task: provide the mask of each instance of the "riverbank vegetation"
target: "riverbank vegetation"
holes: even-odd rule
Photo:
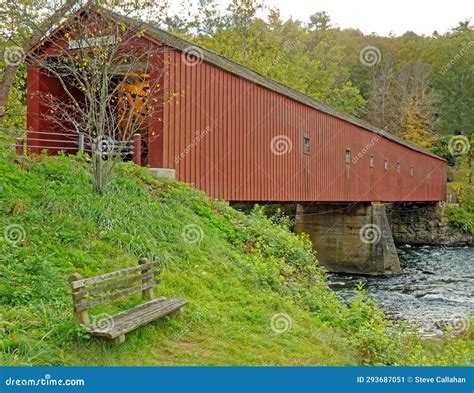
[[[0,165],[0,365],[365,365],[469,365],[472,348],[472,331],[464,331],[455,339],[448,332],[445,339],[429,340],[418,337],[405,326],[395,326],[386,320],[378,306],[365,295],[361,287],[348,307],[329,290],[308,238],[290,233],[286,219],[268,217],[258,208],[247,215],[230,208],[227,203],[209,200],[204,194],[182,183],[154,179],[148,170],[126,163],[118,165],[112,182],[103,196],[94,192],[86,157],[27,157],[19,163],[1,153]],[[156,295],[186,298],[190,304],[186,313],[177,320],[165,319],[148,325],[128,335],[126,343],[118,347],[97,339],[89,339],[86,332],[74,323],[67,277],[75,271],[90,276],[134,265],[143,255],[161,262],[162,281]],[[93,315],[116,312],[129,304],[119,301],[110,308],[98,308]],[[447,332],[457,328],[446,326]]]
[[[447,216],[454,225],[465,232],[474,234],[474,187],[464,183],[456,184],[450,186],[456,189],[456,193],[458,196],[459,205],[452,205],[447,207],[446,212]]]

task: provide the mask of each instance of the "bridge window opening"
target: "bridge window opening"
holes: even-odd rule
[[[396,166],[396,170],[399,174],[400,172],[400,163],[397,163]]]
[[[345,162],[346,164],[350,164],[351,160],[351,153],[350,149],[346,149],[345,154]]]
[[[410,167],[410,176],[414,176],[414,167],[412,167],[414,166]]]
[[[130,71],[123,71],[116,74],[113,79],[115,93],[113,98],[117,104],[111,107],[117,119],[117,134],[120,140],[125,139],[136,133],[141,135],[141,161],[143,165],[147,165],[148,161],[148,138],[149,116],[151,112],[151,89],[149,79],[150,75],[145,73],[130,73]],[[133,154],[129,154],[124,160],[132,160]]]
[[[370,168],[374,168],[375,167],[375,163],[374,156],[370,156],[369,162]]]
[[[384,170],[387,171],[388,171],[389,167],[389,163],[387,159],[385,159],[384,164]]]
[[[311,140],[309,136],[308,135],[304,135],[306,136],[303,136],[303,150],[304,154],[310,154],[311,152]]]

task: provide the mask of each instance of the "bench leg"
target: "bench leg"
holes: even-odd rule
[[[118,345],[122,344],[125,340],[125,334],[123,334],[113,339],[113,341],[114,345]]]
[[[184,312],[185,311],[185,307],[183,306],[169,314],[170,317],[173,318],[177,318],[181,316]]]

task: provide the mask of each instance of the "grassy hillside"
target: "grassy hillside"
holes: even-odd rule
[[[349,307],[342,305],[328,289],[308,239],[290,234],[283,217],[267,218],[259,209],[248,215],[235,211],[224,203],[210,200],[203,194],[182,183],[154,179],[146,169],[129,164],[120,164],[105,195],[93,193],[88,165],[76,157],[42,158],[27,160],[19,164],[8,158],[0,158],[0,365],[341,365],[376,364],[467,364],[470,347],[468,338],[425,341],[389,326],[376,306],[360,292]],[[106,341],[88,338],[84,330],[74,323],[67,278],[73,271],[90,276],[134,265],[144,255],[161,262],[162,280],[156,291],[157,296],[184,297],[190,304],[185,314],[177,320],[166,318],[128,334],[126,343],[116,348]],[[94,310],[93,315],[115,312],[138,301],[134,298]]]

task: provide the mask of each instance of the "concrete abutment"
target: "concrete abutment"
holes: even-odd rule
[[[384,203],[318,203],[316,204],[298,204],[296,213],[295,232],[308,234],[316,250],[320,264],[330,271],[338,272],[375,275],[397,273],[401,272],[400,264],[387,215]]]

